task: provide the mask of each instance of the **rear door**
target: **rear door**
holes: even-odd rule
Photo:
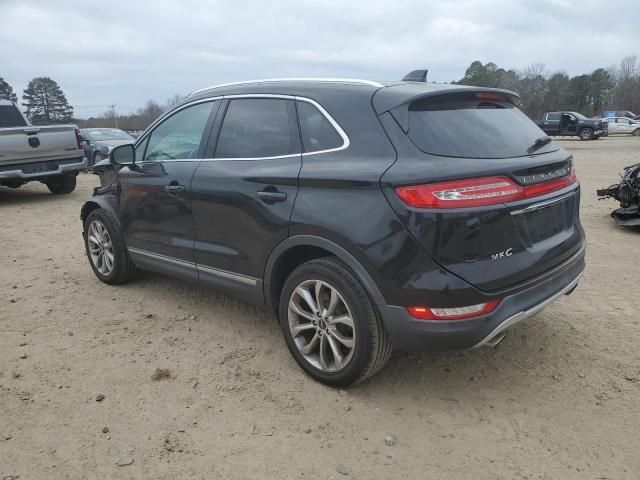
[[[224,118],[220,115],[213,129],[207,152],[207,159],[200,164],[194,177],[192,188],[195,237],[194,254],[201,280],[234,290],[236,294],[245,294],[253,300],[262,295],[261,283],[267,257],[275,246],[287,237],[290,217],[298,189],[298,177],[301,166],[301,145],[296,119],[295,100],[285,97],[253,97],[231,98],[223,104]]]
[[[182,108],[159,123],[136,147],[136,164],[132,167],[125,167],[120,170],[119,175],[121,225],[127,246],[137,262],[158,270],[169,270],[172,274],[197,279],[193,256],[194,230],[192,212],[192,197],[191,183],[193,175],[203,156],[205,133],[210,126],[219,106],[219,101],[207,101]]]
[[[496,291],[525,281],[550,269],[568,259],[582,248],[583,234],[578,217],[579,189],[573,173],[571,155],[546,140],[543,132],[507,99],[498,94],[491,101],[486,93],[479,97],[472,93],[443,95],[412,102],[406,112],[394,112],[394,117],[407,119],[398,123],[406,125],[405,134],[394,134],[401,157],[382,178],[383,187],[401,220],[425,250],[443,267],[485,291]]]
[[[560,131],[560,123],[561,113],[552,112],[550,113],[546,113],[543,121],[543,125],[542,129],[549,135],[558,135]]]

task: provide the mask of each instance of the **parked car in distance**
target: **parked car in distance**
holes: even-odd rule
[[[33,126],[13,102],[0,99],[0,186],[17,188],[31,181],[38,181],[47,185],[50,191],[55,194],[71,193],[75,188],[77,172],[87,169],[79,132],[75,125]]]
[[[635,113],[628,111],[606,111],[602,114],[604,118],[619,117],[629,118],[633,120],[640,120],[640,115],[636,115]]]
[[[604,119],[608,126],[608,131],[610,135],[629,135],[640,136],[640,122],[631,119],[626,117],[609,117]]]
[[[213,286],[251,302],[273,308],[292,356],[310,377],[333,386],[348,385],[373,375],[383,367],[392,349],[433,351],[497,345],[508,327],[529,317],[576,287],[584,268],[585,238],[579,219],[579,188],[570,154],[556,145],[516,107],[517,95],[509,91],[444,84],[328,79],[293,79],[239,83],[207,88],[190,95],[157,120],[133,144],[113,148],[109,159],[117,171],[112,184],[99,187],[80,210],[88,261],[96,276],[106,284],[122,284],[132,279],[138,267]]]
[[[572,112],[562,111],[560,112],[545,112],[542,122],[537,122],[538,126],[549,136],[577,136],[583,140],[594,140],[608,135],[607,124],[603,119],[590,119],[577,112]]]
[[[89,161],[89,165],[94,165],[98,162],[108,157],[111,150],[117,146],[126,144],[130,144],[135,141],[134,137],[119,129],[113,128],[87,128],[79,130],[83,140],[85,155]]]

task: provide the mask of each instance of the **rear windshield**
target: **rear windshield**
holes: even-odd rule
[[[470,92],[459,94],[440,95],[415,101],[409,105],[408,120],[408,136],[419,149],[426,153],[443,156],[474,158],[502,158],[523,156],[558,150],[551,142],[543,146],[533,147],[537,140],[545,137],[544,132],[513,104],[508,97],[499,94]]]
[[[0,128],[19,127],[27,126],[24,119],[17,108],[12,105],[0,105]]]

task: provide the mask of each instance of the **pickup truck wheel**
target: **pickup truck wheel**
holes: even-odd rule
[[[56,194],[66,194],[70,193],[74,191],[76,186],[76,175],[59,175],[50,178],[45,182],[47,186],[51,193]]]
[[[378,313],[361,284],[344,264],[334,257],[326,257],[307,262],[297,267],[287,279],[281,292],[279,309],[280,323],[286,343],[295,360],[306,373],[316,380],[334,387],[343,387],[356,383],[374,375],[385,365],[391,353],[391,344]]]
[[[132,279],[136,272],[136,266],[129,257],[119,225],[111,213],[103,209],[96,209],[90,213],[84,224],[84,235],[86,253],[90,264],[98,279],[108,284],[114,285],[126,283]]]
[[[594,130],[588,127],[581,129],[580,131],[580,136],[581,140],[585,141],[586,140],[592,140],[594,136]]]

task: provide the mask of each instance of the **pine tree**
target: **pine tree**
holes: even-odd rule
[[[0,78],[0,99],[4,99],[12,101],[17,103],[17,97],[12,88],[1,76]]]
[[[57,83],[49,77],[38,77],[31,80],[23,95],[23,104],[26,108],[26,116],[35,124],[42,124],[59,123],[71,121],[73,113],[73,109],[69,104],[63,92]]]

